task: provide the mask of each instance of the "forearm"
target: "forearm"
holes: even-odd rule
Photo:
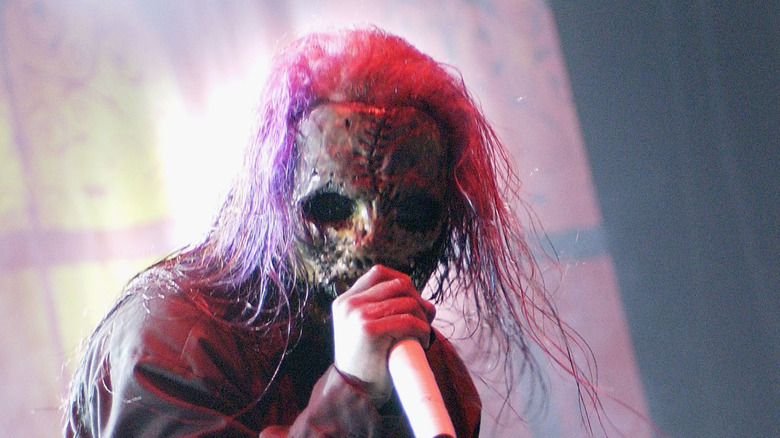
[[[315,385],[312,390],[308,405],[297,417],[294,423],[289,426],[272,426],[264,429],[260,435],[262,438],[281,437],[304,437],[309,438],[324,437],[363,436],[376,436],[376,429],[380,419],[380,415],[370,400],[364,387],[360,383],[341,374],[335,367],[331,366]]]

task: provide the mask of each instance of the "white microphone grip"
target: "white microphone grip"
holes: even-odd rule
[[[392,381],[416,438],[451,437],[456,438],[454,427],[447,411],[441,394],[422,347],[418,341],[410,338],[398,342],[391,348],[388,358],[388,367]]]

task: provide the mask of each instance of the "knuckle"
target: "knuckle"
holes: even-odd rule
[[[383,265],[379,264],[378,264],[376,265],[375,265],[371,268],[371,272],[375,275],[380,276],[384,276],[388,274],[390,269]]]
[[[400,290],[409,294],[416,294],[416,290],[410,278],[407,275],[403,274],[398,276],[393,280],[397,286],[399,290]]]
[[[416,289],[413,282],[412,281],[410,276],[402,273],[399,277],[399,279],[404,287],[412,291],[416,292]]]
[[[420,310],[422,308],[420,303],[412,297],[407,296],[399,299],[401,303],[399,303],[402,307],[404,309],[408,312],[412,312]]]

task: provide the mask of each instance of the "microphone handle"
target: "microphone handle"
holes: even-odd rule
[[[422,347],[416,339],[404,339],[395,344],[391,349],[388,358],[388,368],[393,383],[416,438],[456,438],[454,427],[448,413],[439,389]]]

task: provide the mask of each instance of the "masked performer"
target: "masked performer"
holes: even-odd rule
[[[71,437],[126,436],[291,436],[300,437],[407,436],[411,433],[387,373],[388,350],[398,339],[413,338],[422,344],[459,438],[478,436],[481,404],[465,366],[446,339],[431,327],[436,303],[446,299],[465,301],[502,350],[528,359],[526,343],[548,335],[539,329],[551,321],[556,330],[563,330],[539,285],[533,259],[500,187],[517,188],[505,152],[458,76],[398,38],[372,28],[306,36],[276,58],[256,116],[257,123],[242,169],[205,240],[183,249],[138,275],[90,338],[72,383],[65,435]],[[420,293],[428,282],[426,298]]]

